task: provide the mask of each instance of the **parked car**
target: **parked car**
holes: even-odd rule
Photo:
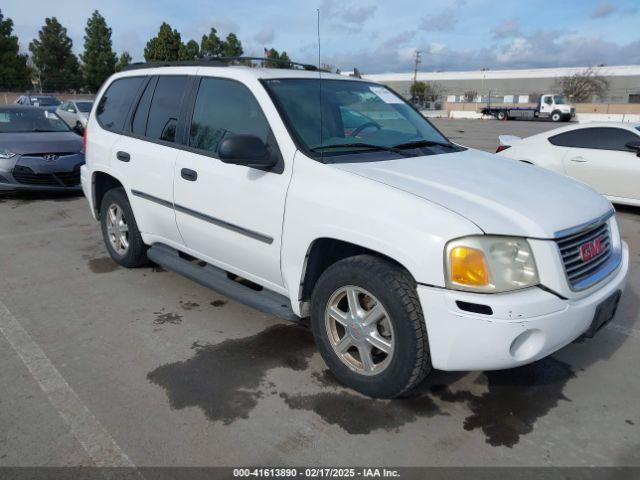
[[[553,172],[453,144],[408,103],[381,84],[310,71],[198,65],[132,69],[113,75],[102,87],[86,128],[87,164],[81,168],[82,186],[94,217],[100,221],[106,249],[117,264],[131,268],[152,261],[266,313],[295,321],[308,317],[321,355],[335,376],[346,385],[372,397],[394,397],[410,391],[432,370],[482,370],[514,367],[543,358],[579,337],[592,335],[614,316],[630,265],[627,245],[621,240],[611,203],[588,187]],[[361,126],[344,125],[343,118],[351,111],[364,115]]]
[[[581,124],[563,127],[522,139],[515,136],[500,135],[499,155],[539,166],[573,178],[589,185],[615,203],[640,206],[640,148],[640,123],[599,122]]]
[[[73,129],[80,132],[85,128],[89,114],[93,105],[93,101],[81,100],[71,100],[63,102],[56,110],[56,113]]]
[[[18,105],[29,106],[41,107],[49,111],[54,112],[61,103],[57,98],[53,96],[41,95],[23,95],[18,98],[15,103]]]
[[[80,167],[84,162],[84,155],[82,151],[82,141],[56,114],[42,108],[19,106],[0,106],[0,191],[25,190],[69,191],[80,191]]]

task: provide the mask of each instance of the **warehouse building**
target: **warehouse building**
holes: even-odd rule
[[[450,72],[418,72],[416,79],[435,86],[440,93],[440,99],[449,103],[463,102],[467,101],[486,102],[490,97],[492,102],[519,103],[530,103],[534,95],[556,90],[555,85],[558,78],[569,76],[585,71],[588,67],[565,67],[559,68],[525,69],[515,70],[489,70]],[[593,67],[594,73],[605,77],[609,83],[609,90],[606,98],[598,99],[603,102],[614,103],[640,103],[640,65],[629,65],[627,66],[611,66]],[[410,87],[414,80],[414,73],[387,73],[365,75],[364,78],[386,84],[409,99],[410,95]]]

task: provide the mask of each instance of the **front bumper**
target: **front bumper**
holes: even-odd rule
[[[81,186],[79,180],[79,170],[84,161],[84,155],[80,153],[59,156],[55,161],[47,162],[40,156],[20,155],[0,161],[0,191],[33,191],[56,192],[81,192]],[[75,175],[78,175],[78,180],[74,182]]]
[[[597,306],[610,296],[624,289],[629,265],[629,254],[627,245],[623,243],[621,264],[618,269],[595,290],[585,297],[574,300],[561,299],[556,295],[537,287],[501,294],[478,294],[418,285],[418,293],[426,320],[432,364],[435,369],[455,371],[504,369],[526,364],[540,359],[567,345],[587,331],[594,317]],[[493,315],[470,313],[459,308],[456,301],[467,302],[491,306]]]

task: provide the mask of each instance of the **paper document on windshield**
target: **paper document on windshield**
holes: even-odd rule
[[[383,87],[371,86],[370,90],[386,103],[389,104],[400,104],[404,101],[387,89]]]

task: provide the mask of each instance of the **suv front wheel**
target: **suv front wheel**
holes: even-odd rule
[[[148,263],[146,255],[146,247],[141,236],[124,188],[114,188],[106,193],[101,201],[100,218],[103,239],[111,257],[116,263],[129,268],[140,266]]]
[[[385,260],[369,255],[360,255],[342,260],[330,266],[320,277],[313,291],[311,309],[311,320],[314,337],[324,360],[337,379],[347,386],[371,397],[391,398],[406,394],[422,380],[430,370],[430,361],[425,323],[413,279],[403,268]]]

